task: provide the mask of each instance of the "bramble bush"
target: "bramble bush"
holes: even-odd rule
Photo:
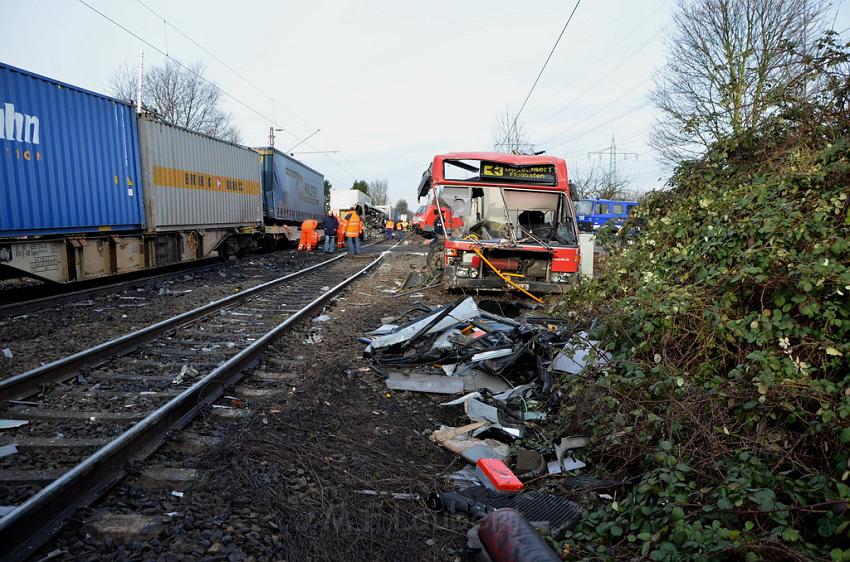
[[[764,127],[746,137],[719,142],[699,161],[683,163],[673,175],[671,190],[653,194],[636,209],[643,231],[634,244],[612,251],[607,269],[595,280],[577,287],[566,299],[564,309],[600,318],[599,336],[615,359],[604,369],[559,381],[566,398],[554,430],[559,434],[589,431],[595,436],[587,453],[600,475],[628,480],[614,501],[591,513],[565,539],[573,559],[729,560],[850,560],[850,370],[850,142],[846,80],[830,84],[821,96],[789,104]],[[846,63],[846,51],[830,53]]]

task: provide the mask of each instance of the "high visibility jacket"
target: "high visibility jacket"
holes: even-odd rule
[[[394,229],[395,226],[394,221],[390,220],[389,219],[386,223],[386,229],[390,230]]]
[[[362,223],[360,217],[353,210],[350,214],[346,215],[346,226],[345,237],[357,237],[361,234],[362,230]]]

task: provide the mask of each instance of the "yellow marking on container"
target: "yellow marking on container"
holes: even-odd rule
[[[240,195],[259,195],[261,191],[260,183],[255,181],[212,174],[190,170],[184,170],[158,166],[153,166],[153,182],[155,186],[182,188],[229,193]]]
[[[111,231],[113,227],[109,226],[101,226],[97,228],[100,231]]]

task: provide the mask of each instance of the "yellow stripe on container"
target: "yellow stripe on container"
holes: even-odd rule
[[[243,195],[259,195],[261,190],[259,182],[237,178],[222,176],[189,170],[184,170],[158,166],[153,166],[153,183],[157,186],[193,189]]]

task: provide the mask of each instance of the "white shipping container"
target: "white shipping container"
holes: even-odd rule
[[[146,226],[148,232],[157,232],[192,229],[200,230],[230,228],[253,229],[263,224],[259,155],[253,150],[184,129],[139,117],[140,149],[144,183]]]

